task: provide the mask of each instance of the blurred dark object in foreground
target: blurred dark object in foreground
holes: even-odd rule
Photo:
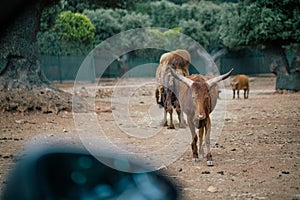
[[[20,199],[24,200],[43,199],[70,199],[74,200],[79,199],[139,199],[143,200],[154,199],[172,200],[180,198],[175,184],[157,171],[151,171],[140,163],[131,159],[121,158],[105,152],[101,152],[96,158],[87,151],[82,149],[58,148],[53,148],[49,149],[35,151],[35,153],[29,152],[18,162],[8,178],[6,187],[3,195],[1,199],[6,200],[16,200]],[[130,172],[121,171],[114,169],[114,165],[118,169],[123,169]],[[105,161],[104,164],[98,160]]]

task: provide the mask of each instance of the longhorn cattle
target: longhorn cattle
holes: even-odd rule
[[[199,136],[199,148],[200,152],[204,157],[203,144],[203,136],[205,137],[205,141],[207,152],[206,159],[207,157],[207,165],[211,166],[213,165],[211,152],[210,147],[210,141],[211,123],[210,114],[216,106],[218,95],[217,83],[229,77],[233,70],[233,68],[225,74],[206,80],[207,78],[199,74],[194,74],[190,76],[185,77],[177,73],[169,67],[170,72],[175,78],[179,80],[179,84],[176,84],[179,88],[178,98],[182,109],[187,116],[187,120],[190,130],[192,137],[192,141],[191,145],[193,156],[193,161],[198,161],[198,153],[197,142]],[[198,135],[197,137],[196,130],[198,128]]]
[[[239,90],[244,90],[244,99],[247,99],[249,95],[249,80],[247,76],[245,75],[240,74],[235,76],[232,79],[231,84],[233,92],[233,99],[235,99],[235,92],[237,89],[237,98],[239,98]]]
[[[171,65],[174,66],[176,71],[180,74],[185,76],[189,75],[188,67],[190,62],[191,57],[188,51],[180,49],[163,54],[160,59],[160,63],[156,71],[156,82],[157,84],[155,94],[157,103],[164,107],[164,114],[163,125],[168,127],[168,129],[174,129],[175,127],[173,121],[173,108],[176,110],[178,117],[180,127],[185,127],[185,122],[183,118],[183,114],[181,111],[179,102],[176,97],[174,93],[175,88],[174,85],[174,78],[170,74],[169,70],[167,70],[167,66]],[[170,116],[170,121],[169,126],[167,120],[167,112]]]

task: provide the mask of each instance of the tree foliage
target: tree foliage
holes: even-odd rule
[[[60,13],[56,18],[54,26],[44,31],[40,31],[37,35],[38,42],[39,48],[40,53],[44,54],[55,55],[84,55],[91,51],[95,35],[95,30],[96,30],[94,26],[86,15],[78,13],[73,13],[70,11],[66,11]]]
[[[257,45],[264,45],[275,41],[281,44],[288,44],[300,41],[300,21],[298,16],[300,16],[299,6],[297,0],[287,0],[276,2],[272,0],[259,0],[255,1],[249,0],[236,2],[238,1],[171,1],[167,0],[155,1],[150,0],[146,1],[135,0],[117,1],[103,1],[93,0],[89,1],[77,0],[72,1],[66,0],[62,0],[62,10],[69,10],[82,13],[87,16],[95,27],[95,34],[93,43],[96,45],[108,38],[123,31],[135,28],[146,27],[161,27],[170,29],[180,27],[180,31],[198,41],[209,53],[221,47],[233,48],[238,46]],[[51,18],[45,18],[46,24],[50,24]],[[53,10],[49,13],[53,15],[58,11]],[[44,26],[45,29],[50,26]]]
[[[299,2],[295,0],[276,1],[268,0],[260,0],[256,1],[246,1],[236,4],[228,4],[224,9],[220,30],[220,35],[224,45],[229,47],[266,44],[273,43],[275,42],[281,45],[286,45],[300,41],[300,11]]]
[[[91,21],[95,26],[96,30],[95,35],[95,39],[94,44],[98,44],[106,39],[123,31],[138,28],[146,27],[150,27],[151,23],[148,15],[145,15],[140,13],[130,12],[126,10],[122,9],[105,9],[100,9],[94,10],[85,10],[83,13],[89,17]]]
[[[94,40],[95,28],[88,17],[83,14],[77,13],[72,13],[71,11],[67,11],[61,13],[56,20],[54,28],[54,30],[57,34],[60,41],[72,42],[89,43],[93,41]]]
[[[93,43],[98,44],[102,41],[120,32],[121,30],[121,25],[118,20],[118,19],[124,15],[119,12],[111,9],[98,9],[96,10],[85,10],[83,13],[87,16],[88,16],[91,21],[95,27],[95,39]]]
[[[166,0],[161,0],[163,1],[156,1],[148,3],[141,3],[136,6],[136,11],[139,12],[149,15],[151,19],[151,22],[152,26],[156,27],[173,28],[178,26],[180,19],[180,6]]]

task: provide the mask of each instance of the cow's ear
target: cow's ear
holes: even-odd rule
[[[172,75],[178,80],[182,82],[188,86],[189,87],[191,87],[193,83],[194,82],[190,79],[189,79],[182,75],[176,73],[176,71],[170,67],[168,67],[171,72]]]
[[[211,84],[208,84],[208,87],[209,91],[213,89],[217,86],[218,82],[215,82]]]
[[[238,81],[234,81],[236,82],[232,82],[232,85],[236,85],[240,82]]]

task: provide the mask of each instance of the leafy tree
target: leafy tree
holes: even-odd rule
[[[117,19],[121,17],[119,13],[111,9],[98,9],[96,10],[85,10],[84,13],[86,15],[90,18],[91,21],[94,25],[96,29],[95,34],[95,39],[94,43],[97,45],[98,44],[102,41],[120,32],[121,31],[121,27]]]
[[[151,25],[151,23],[148,15],[144,15],[140,13],[138,13],[132,12],[127,14],[121,19],[122,29],[124,31],[137,28],[150,27]]]
[[[207,33],[202,24],[198,21],[191,19],[193,20],[183,21],[185,20],[180,21],[179,27],[180,25],[182,32],[200,43],[205,49],[207,49],[209,45],[209,41],[208,38]]]
[[[296,68],[297,62],[293,62],[290,66],[284,49],[289,45],[300,42],[300,9],[299,2],[295,0],[276,1],[268,0],[262,0],[252,1],[248,0],[248,1],[239,2],[238,4],[229,4],[225,7],[222,17],[222,24],[220,28],[220,37],[224,45],[230,48],[241,46],[259,46],[263,48],[267,62],[272,73],[277,75],[276,89],[281,89],[300,90],[300,69]],[[296,56],[300,56],[300,51],[297,50]],[[300,48],[298,44],[296,48]]]
[[[181,14],[182,18],[187,20],[181,22],[179,26],[182,27],[184,33],[188,35],[197,41],[209,52],[213,51],[214,49],[218,49],[220,45],[218,29],[220,22],[219,18],[220,18],[221,7],[218,5],[210,2],[204,1],[199,2],[201,3],[195,4],[184,4],[182,8]]]
[[[89,1],[83,0],[61,0],[61,5],[62,5],[61,9],[63,9],[60,11],[70,11],[74,13],[81,13],[85,10],[87,9],[89,10],[93,10],[97,9],[97,0],[87,0]]]
[[[140,2],[142,2],[142,0],[114,0],[112,1],[106,0],[62,0],[63,8],[64,11],[80,12],[81,14],[84,10],[88,9],[89,10],[96,10],[97,8],[112,9],[125,9],[132,10],[130,9],[134,7],[134,5]]]
[[[119,9],[98,9],[94,11],[90,10],[85,10],[84,13],[90,18],[96,29],[95,38],[95,43],[96,45],[100,43],[106,39],[121,32],[122,31],[126,31],[132,29],[146,27],[151,27],[151,22],[148,15],[132,12],[128,12],[127,10]],[[129,37],[135,37],[134,36]]]
[[[180,6],[168,1],[164,0],[160,1],[158,1],[147,3],[141,3],[136,6],[136,11],[150,16],[152,26],[155,27],[173,28],[178,26],[180,20],[179,16],[180,10]]]
[[[51,29],[54,25],[57,17],[62,11],[62,7],[61,2],[49,7],[47,7],[43,10],[41,15],[39,31],[41,32],[45,32]]]

